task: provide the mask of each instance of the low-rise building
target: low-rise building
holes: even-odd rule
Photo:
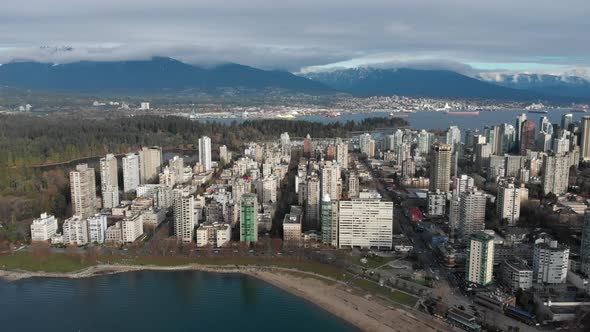
[[[88,232],[88,225],[87,220],[79,216],[76,215],[72,217],[65,220],[62,227],[63,231],[63,244],[83,246],[89,243]]]
[[[163,209],[153,208],[152,208],[144,210],[140,212],[143,224],[148,227],[154,228],[161,224],[165,219],[166,215],[166,211]]]
[[[121,221],[118,221],[113,225],[107,228],[106,232],[105,233],[105,242],[111,244],[122,244],[123,242],[122,236]]]
[[[514,259],[503,261],[501,268],[501,277],[502,283],[508,287],[513,291],[517,291],[518,289],[529,290],[533,285],[533,269],[524,260]]]
[[[121,221],[122,239],[122,243],[129,243],[133,242],[139,238],[143,233],[143,224],[142,219],[140,214],[136,214],[125,218]]]
[[[105,242],[105,235],[107,227],[107,216],[105,215],[97,214],[92,216],[87,219],[88,225],[88,237],[90,243],[96,243],[101,244]]]
[[[52,236],[56,234],[58,228],[58,224],[57,220],[54,215],[49,215],[46,213],[42,213],[39,218],[33,220],[33,222],[31,225],[31,241],[45,241],[49,240]]]
[[[207,222],[202,224],[197,228],[196,233],[196,243],[198,247],[212,246],[215,247],[222,247],[227,245],[231,239],[231,228],[229,224],[221,223],[209,223]]]

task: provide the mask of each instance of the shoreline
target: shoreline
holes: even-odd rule
[[[418,330],[427,331],[452,331],[452,327],[435,320],[430,316],[414,310],[397,307],[375,296],[365,295],[342,282],[320,275],[295,269],[275,267],[245,266],[228,265],[224,266],[213,266],[197,264],[176,266],[136,265],[96,265],[76,272],[58,273],[19,271],[0,270],[0,279],[10,282],[32,278],[62,278],[77,279],[94,277],[104,275],[140,271],[200,271],[216,273],[236,273],[253,277],[305,300],[342,319],[363,331],[390,332],[388,331],[410,332]]]

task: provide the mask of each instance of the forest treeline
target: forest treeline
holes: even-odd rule
[[[164,117],[151,115],[100,119],[87,119],[69,115],[51,116],[1,115],[0,123],[0,167],[34,165],[59,162],[111,153],[122,153],[144,146],[158,145],[164,147],[176,147],[180,145],[196,144],[199,137],[205,135],[209,136],[214,144],[225,144],[232,150],[240,149],[244,142],[277,138],[281,133],[286,131],[293,137],[302,137],[309,134],[313,137],[347,137],[351,131],[369,130],[381,127],[401,126],[407,124],[403,119],[393,118],[369,118],[359,122],[334,123],[326,124],[314,122],[283,120],[252,120],[239,123],[199,122],[180,117],[168,116]]]
[[[272,119],[264,120],[252,120],[239,123],[197,122],[181,117],[148,115],[91,119],[70,114],[66,115],[37,116],[21,115],[0,115],[0,222],[30,218],[44,211],[49,211],[60,217],[68,216],[69,202],[68,170],[64,168],[55,168],[47,171],[29,166],[56,163],[111,153],[119,154],[137,150],[143,146],[159,145],[165,148],[173,148],[192,145],[197,146],[198,138],[205,135],[211,138],[215,150],[219,144],[226,144],[230,150],[241,151],[245,142],[278,139],[280,134],[287,131],[291,137],[303,137],[309,134],[313,137],[348,137],[352,131],[372,130],[377,128],[405,126],[407,121],[397,118],[369,118],[359,122],[332,123],[326,124],[314,122]]]

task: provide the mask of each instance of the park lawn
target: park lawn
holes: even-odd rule
[[[395,302],[412,307],[416,304],[417,298],[413,296],[397,290],[392,290],[387,287],[383,287],[378,284],[368,280],[364,279],[357,279],[352,283],[356,286],[372,293],[375,295],[380,295],[385,297]]]
[[[314,273],[328,278],[341,280],[345,278],[345,270],[334,266],[305,260],[277,257],[270,258],[260,257],[185,257],[171,256],[167,257],[155,256],[139,256],[135,257],[115,256],[99,256],[98,261],[103,263],[136,265],[177,266],[192,264],[198,264],[220,266],[252,266],[288,268],[310,273]],[[63,273],[77,271],[96,264],[85,260],[83,255],[73,256],[65,254],[55,253],[45,257],[38,257],[28,252],[16,252],[18,253],[0,255],[0,268],[8,270],[22,270],[34,272],[58,272]]]
[[[63,254],[53,254],[45,258],[43,257],[37,257],[30,253],[21,251],[11,254],[6,254],[0,255],[0,268],[8,270],[24,270],[32,272],[52,272],[63,273],[77,271],[93,265],[93,264],[85,261],[80,257],[76,257]]]

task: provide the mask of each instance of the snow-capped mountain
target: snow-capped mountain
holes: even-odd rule
[[[489,73],[480,73],[476,78],[492,83],[506,87],[536,92],[549,95],[572,97],[590,98],[590,82],[586,79],[578,76],[566,75],[533,74],[521,73]]]

